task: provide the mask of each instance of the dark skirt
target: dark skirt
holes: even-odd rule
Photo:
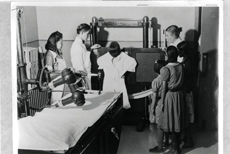
[[[162,129],[166,132],[180,132],[185,128],[184,117],[184,93],[181,91],[174,92],[168,91],[166,94],[165,98],[163,111],[160,115],[158,123],[158,127]]]

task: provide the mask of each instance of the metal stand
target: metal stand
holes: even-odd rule
[[[92,28],[92,32],[93,44],[98,43],[97,36],[97,27],[110,27],[131,28],[136,28],[138,27],[143,28],[143,46],[144,48],[148,48],[148,33],[149,23],[149,19],[146,15],[142,20],[138,20],[124,19],[106,19],[100,18],[98,19],[95,17],[92,18],[92,22],[91,24]]]
[[[17,15],[18,27],[17,44],[18,64],[19,78],[19,82],[18,86],[19,90],[21,93],[19,97],[19,100],[22,105],[23,107],[24,105],[24,112],[26,113],[21,114],[22,117],[29,116],[30,114],[28,98],[29,98],[28,91],[28,84],[38,84],[38,82],[36,80],[30,79],[27,78],[26,69],[26,64],[24,58],[22,43],[21,36],[21,27],[20,20],[22,12],[21,9],[18,9]]]
[[[92,32],[93,44],[98,43],[97,36],[97,27],[111,27],[130,28],[134,28],[138,27],[143,28],[143,48],[148,48],[149,44],[148,40],[149,36],[148,37],[149,23],[149,19],[146,15],[142,20],[120,19],[107,19],[99,18],[99,20],[95,17],[92,18],[92,22],[91,24],[92,28]],[[138,123],[137,128],[138,131],[142,131],[148,122],[148,105],[147,98],[145,98],[144,105],[144,115],[141,121]],[[143,88],[146,89],[146,88],[147,87]]]

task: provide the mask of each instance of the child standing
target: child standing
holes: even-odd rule
[[[158,75],[152,82],[152,89],[153,93],[152,98],[152,102],[149,107],[150,107],[150,115],[149,119],[151,123],[158,123],[159,117],[159,115],[162,109],[162,102],[160,100],[161,96],[162,84],[162,80],[160,74],[160,69],[164,66],[166,65],[166,61],[162,60],[156,60],[153,68],[157,75]]]
[[[186,121],[185,135],[183,140],[184,142],[183,148],[192,148],[193,146],[193,140],[191,136],[191,126],[194,122],[194,102],[192,90],[194,89],[195,85],[194,65],[193,60],[191,56],[191,48],[189,42],[185,41],[183,41],[177,45],[178,50],[179,52],[179,56],[182,57],[183,57],[183,61],[180,63],[184,66],[185,70],[185,81],[184,85],[185,99],[185,111]]]
[[[184,95],[183,91],[184,75],[184,70],[183,66],[179,63],[177,62],[178,52],[177,48],[174,46],[169,46],[167,49],[168,60],[168,64],[160,70],[160,72],[163,81],[166,81],[167,91],[165,95],[165,100],[163,96],[163,108],[159,118],[158,127],[167,133],[171,133],[172,135],[172,147],[173,148],[168,151],[164,152],[164,154],[179,154],[180,150],[179,148],[180,138],[180,133],[183,128],[183,121]]]
[[[163,83],[162,79],[160,75],[160,69],[166,65],[166,61],[162,60],[156,60],[153,67],[154,71],[158,74],[157,78],[154,79],[152,83],[152,89],[153,93],[152,98],[152,102],[149,107],[149,119],[151,123],[155,123],[154,122],[158,124],[160,113],[161,115],[163,105],[161,100],[161,96]],[[163,151],[163,141],[164,133],[162,129],[158,128],[157,134],[158,138],[157,141],[158,145],[156,147],[149,149],[149,152],[158,153],[162,153]],[[166,141],[167,142],[168,142],[167,138]]]

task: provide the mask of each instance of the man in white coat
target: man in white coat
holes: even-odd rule
[[[119,44],[116,42],[111,42],[109,52],[98,58],[97,62],[99,66],[99,69],[103,69],[104,73],[103,90],[104,91],[108,91],[123,92],[123,108],[127,109],[131,107],[128,98],[128,96],[125,83],[125,74],[127,71],[131,72],[135,72],[135,68],[137,64],[134,58],[133,58],[122,52],[121,52]]]
[[[91,73],[91,66],[90,55],[90,51],[87,50],[85,45],[84,42],[88,39],[90,32],[91,29],[89,25],[84,23],[82,24],[80,24],[77,28],[77,35],[71,47],[70,51],[72,67],[74,68],[76,72],[81,72],[81,74],[85,74],[84,79],[86,82],[87,89],[91,89],[91,76],[87,75]]]

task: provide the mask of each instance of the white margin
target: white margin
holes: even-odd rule
[[[25,0],[22,2],[16,0],[11,2],[11,17],[11,58],[12,64],[11,62],[12,68],[12,105],[13,137],[13,153],[16,154],[18,153],[18,132],[17,111],[17,91],[16,93],[17,85],[17,74],[15,75],[17,63],[16,64],[17,58],[17,50],[16,35],[17,21],[16,10],[12,10],[19,6],[46,6],[79,7],[90,7],[106,6],[121,7],[174,7],[172,6],[179,7],[194,7],[198,6],[203,7],[210,7],[215,6],[219,7],[219,40],[218,45],[219,43],[218,52],[218,70],[219,84],[218,91],[219,89],[218,98],[218,154],[223,154],[223,95],[223,0],[204,0],[196,1],[192,0],[184,1],[163,1],[165,0],[159,1],[103,1],[97,0],[85,1],[77,0],[79,1],[50,0],[49,2],[43,1]]]

